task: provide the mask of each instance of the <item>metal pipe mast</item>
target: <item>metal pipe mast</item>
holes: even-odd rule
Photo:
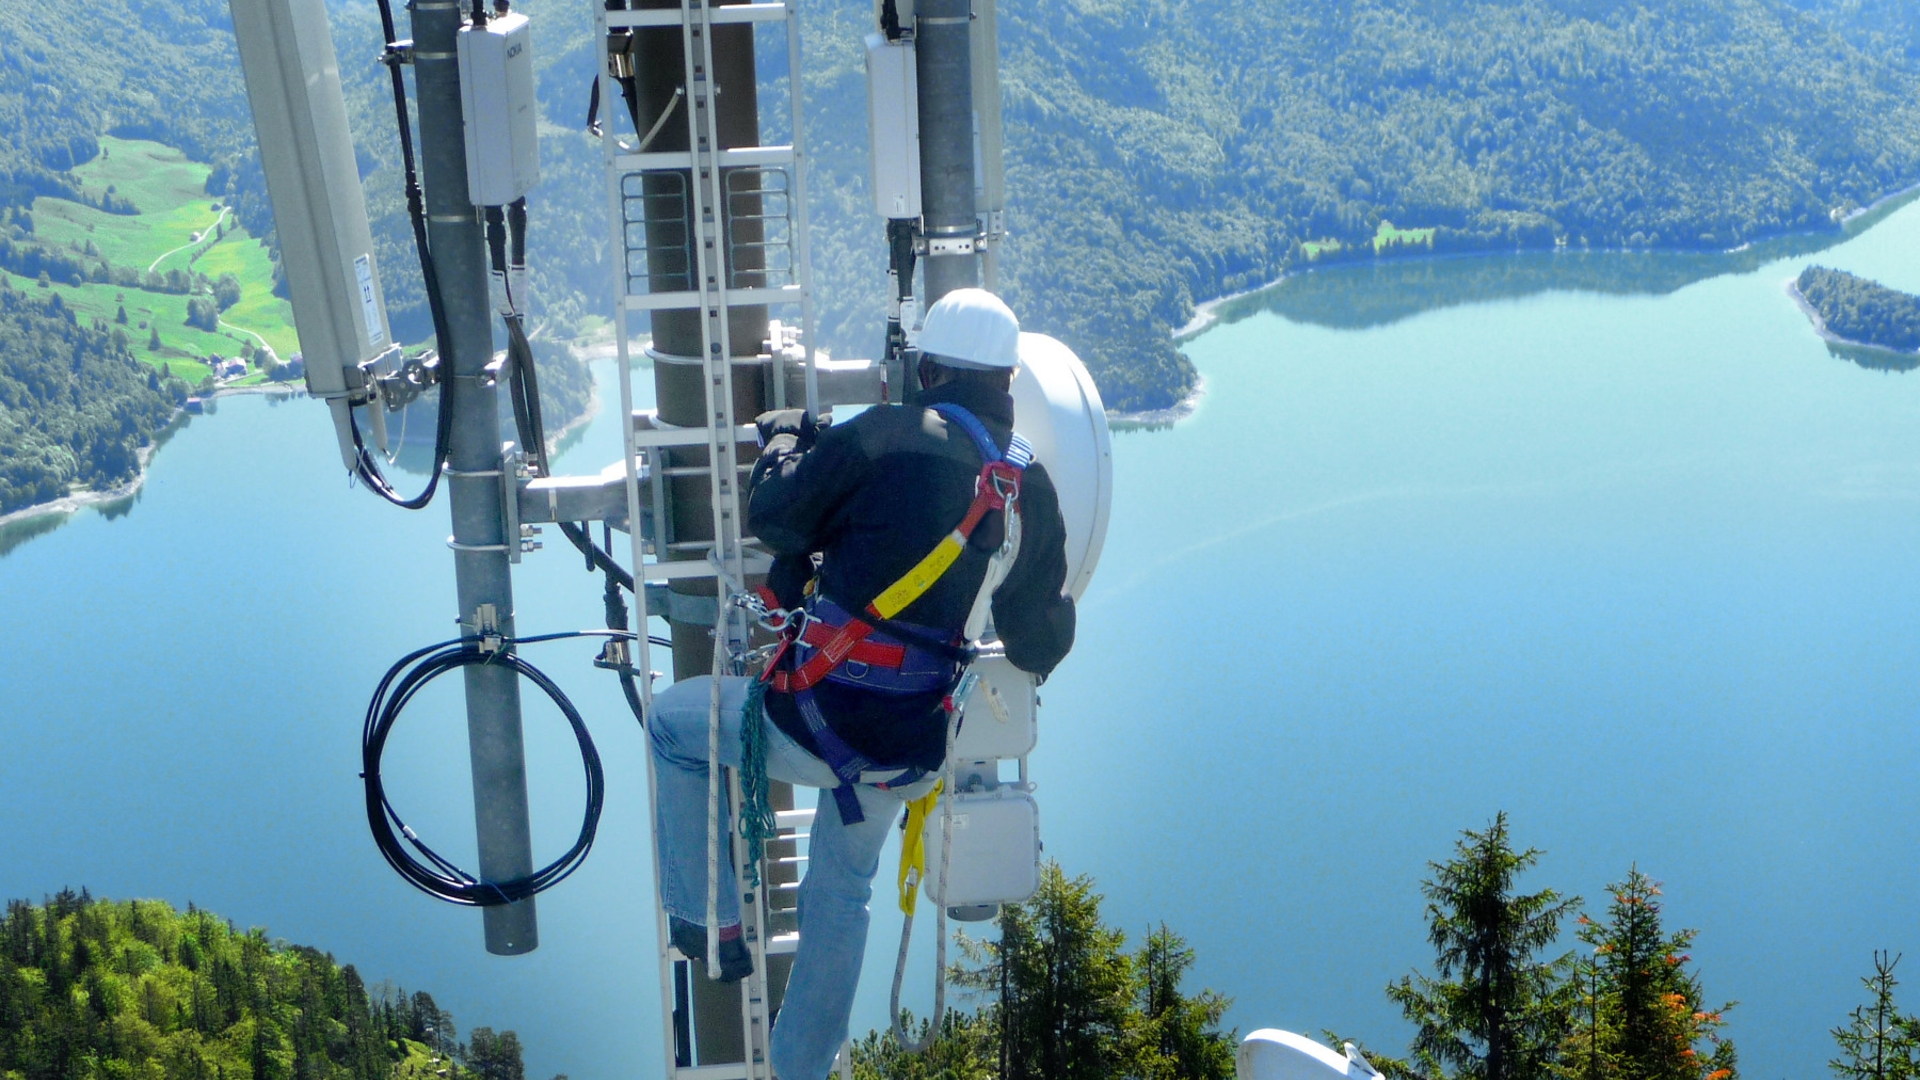
[[[432,256],[438,273],[452,356],[442,358],[443,384],[439,406],[454,409],[446,472],[461,633],[496,638],[508,648],[515,635],[509,549],[520,537],[505,535],[500,432],[492,362],[493,346],[483,228],[469,195],[456,38],[462,25],[461,6],[453,0],[418,0],[410,4],[424,191]],[[502,667],[473,664],[463,668],[480,871],[483,880],[506,881],[533,871],[518,675]],[[514,955],[532,952],[538,945],[535,903],[533,898],[483,909],[485,943],[490,954]]]
[[[975,196],[976,187],[971,0],[915,0],[915,23],[923,233],[925,245],[923,311],[954,289],[979,286],[979,238],[981,230]]]

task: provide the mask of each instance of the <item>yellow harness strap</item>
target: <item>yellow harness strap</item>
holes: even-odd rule
[[[927,795],[908,803],[898,879],[900,909],[910,917],[915,913],[919,884],[926,872],[926,855],[924,843],[926,821],[934,811],[944,783],[944,779],[937,781]]]
[[[931,588],[957,560],[964,548],[967,538],[956,529],[940,541],[933,550],[905,575],[876,597],[870,605],[870,611],[884,619],[892,619]]]

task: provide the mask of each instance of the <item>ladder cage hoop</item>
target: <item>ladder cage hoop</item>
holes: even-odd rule
[[[727,170],[724,177],[728,239],[729,288],[766,287],[785,287],[799,284],[794,222],[791,175],[784,166],[745,166]],[[760,239],[742,238],[740,226],[750,223],[760,232]]]
[[[686,175],[675,170],[626,173],[621,179],[621,213],[627,295],[694,290],[695,271],[691,229],[688,223],[689,196]],[[648,242],[648,227],[664,235],[665,245]]]

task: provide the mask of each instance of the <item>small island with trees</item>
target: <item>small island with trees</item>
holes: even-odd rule
[[[1900,363],[1890,365],[1905,369],[1920,364],[1920,298],[1846,272],[1818,266],[1808,266],[1790,288],[1823,337],[1835,346],[1870,349],[1899,354]]]

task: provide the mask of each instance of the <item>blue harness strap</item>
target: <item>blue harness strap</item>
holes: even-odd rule
[[[957,404],[942,402],[929,407],[951,423],[957,424],[970,436],[984,461],[989,462],[1004,461],[1022,470],[1032,462],[1033,452],[1031,445],[1017,433],[1013,433],[1009,448],[1003,453],[980,420],[968,410]]]
[[[841,782],[831,790],[844,825],[854,825],[864,820],[864,815],[852,786],[873,763],[846,744],[831,728],[819,707],[811,690],[802,690],[795,694],[796,703],[817,749]]]
[[[794,694],[798,708],[821,756],[842,782],[831,790],[843,824],[852,825],[864,821],[864,814],[853,786],[862,782],[863,774],[881,767],[854,750],[831,729],[810,689]],[[927,770],[915,767],[896,770],[897,774],[874,786],[884,789],[902,787],[918,782],[928,774]]]

